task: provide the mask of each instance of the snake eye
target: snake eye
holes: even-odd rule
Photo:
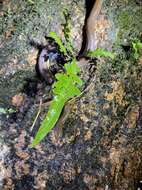
[[[47,62],[49,58],[48,54],[46,55],[44,55],[44,61]]]

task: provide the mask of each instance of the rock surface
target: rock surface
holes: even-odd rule
[[[141,15],[142,15],[141,1],[107,0],[104,4],[100,15],[97,22],[96,35],[98,36],[97,47],[101,47],[111,49],[117,53],[115,59],[100,58],[96,61],[88,63],[83,69],[81,75],[85,83],[85,88],[81,96],[72,103],[69,113],[62,130],[62,135],[57,141],[55,138],[55,128],[36,148],[30,149],[28,146],[31,142],[48,108],[43,106],[38,119],[33,129],[31,127],[39,109],[40,99],[45,103],[52,99],[51,87],[46,85],[44,81],[39,80],[35,73],[35,65],[39,50],[34,47],[30,46],[29,39],[45,45],[46,41],[45,37],[49,31],[55,31],[64,41],[63,25],[65,21],[63,10],[68,9],[71,17],[73,45],[76,53],[80,51],[82,38],[82,32],[85,16],[84,1],[59,0],[55,1],[46,0],[34,1],[29,0],[21,1],[13,0],[11,1],[7,0],[0,3],[0,102],[0,108],[5,108],[6,113],[0,113],[0,145],[1,149],[0,158],[0,190],[7,190],[102,190],[138,190],[142,189],[141,179],[142,181],[142,117],[142,55],[136,60],[133,55],[132,42],[137,39],[141,39],[142,31]]]

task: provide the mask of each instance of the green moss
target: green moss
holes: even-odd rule
[[[35,0],[31,1],[27,0],[12,0],[8,5],[3,7],[3,14],[0,18],[0,38],[5,41],[7,42],[2,45],[4,45],[3,50],[5,47],[5,51],[9,51],[9,49],[11,49],[11,54],[16,55],[26,54],[26,50],[32,47],[26,42],[28,41],[28,37],[30,37],[30,39],[34,39],[39,42],[43,42],[45,41],[45,37],[51,29],[52,27],[56,33],[59,33],[61,29],[61,25],[64,21],[64,16],[59,13],[62,12],[63,7],[63,3],[60,2],[60,0],[53,1],[51,0],[39,0],[41,1]],[[8,33],[8,36],[6,40],[5,39],[5,37]],[[12,47],[12,48],[7,48],[7,46]]]
[[[127,41],[132,40],[139,37],[140,35],[140,31],[142,31],[142,10],[140,9],[135,8],[137,7],[131,7],[130,9],[128,8],[127,10],[123,10],[118,17],[118,25],[119,29],[118,30],[117,41],[123,43],[123,44],[129,42]]]

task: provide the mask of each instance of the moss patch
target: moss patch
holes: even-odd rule
[[[133,7],[131,6],[130,8],[129,5],[127,9],[123,9],[121,13],[119,14],[118,19],[118,28],[119,26],[117,38],[118,42],[125,43],[126,43],[130,40],[140,37],[141,33],[139,32],[142,31],[142,8],[137,6]]]

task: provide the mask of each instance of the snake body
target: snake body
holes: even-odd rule
[[[61,64],[64,64],[65,61],[64,58],[59,55],[56,50],[56,47],[51,45],[50,50],[46,47],[43,48],[40,53],[38,58],[37,67],[38,72],[42,78],[46,80],[47,83],[52,84],[54,81],[54,74],[60,70],[61,69]],[[96,0],[94,5],[92,9],[88,19],[87,20],[86,30],[87,36],[87,41],[85,50],[95,50],[96,48],[96,44],[94,40],[95,39],[94,26],[95,21],[96,21],[99,14],[102,6],[103,0]],[[59,61],[60,59],[60,63],[59,65]],[[51,68],[52,66],[52,70]]]
[[[86,50],[90,50],[92,51],[96,49],[96,45],[94,40],[95,38],[95,27],[94,29],[95,25],[95,22],[97,19],[102,7],[103,0],[96,0],[94,5],[92,9],[88,19],[87,20],[86,31],[87,37]]]

